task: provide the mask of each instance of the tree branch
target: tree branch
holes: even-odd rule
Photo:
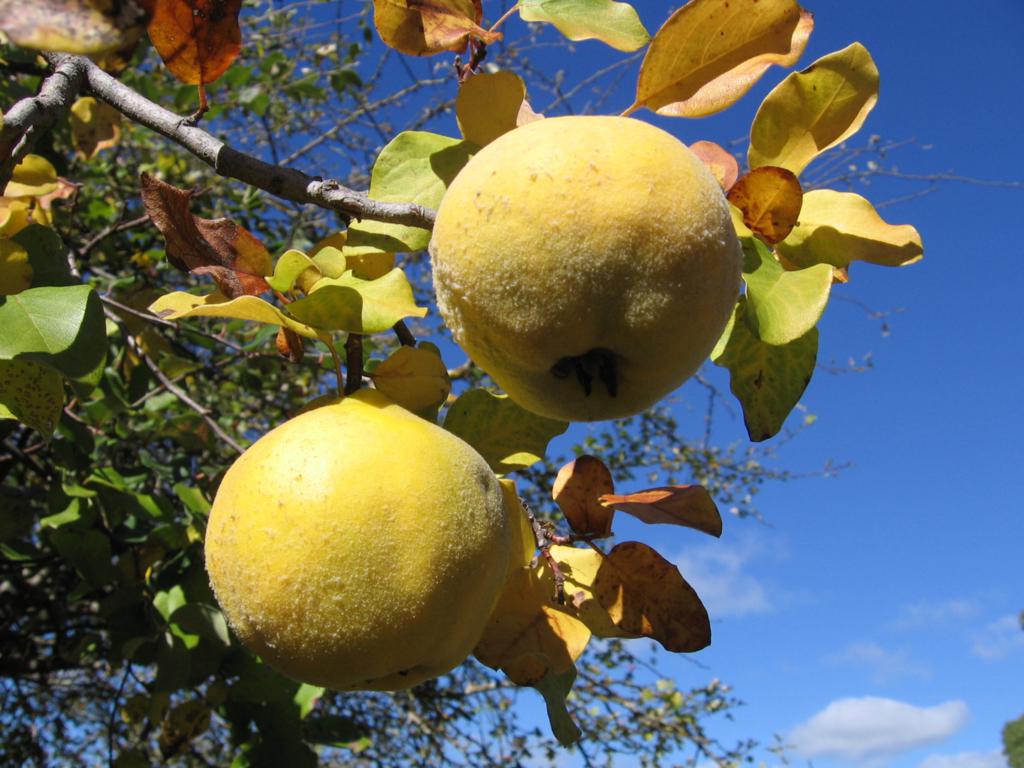
[[[268,163],[234,149],[200,128],[188,125],[185,119],[149,100],[106,73],[88,59],[60,54],[45,54],[49,62],[57,68],[67,65],[81,68],[88,91],[135,122],[157,132],[176,143],[215,170],[219,175],[238,180],[289,201],[315,205],[355,219],[368,219],[432,229],[435,211],[413,203],[391,203],[371,199],[366,192],[349,189],[336,180],[314,178],[294,169]]]
[[[0,133],[0,191],[6,186],[15,165],[30,152],[38,134],[48,129],[65,114],[84,85],[85,79],[85,64],[90,62],[82,58],[65,57],[55,64],[54,71],[43,81],[38,94],[16,102],[4,116]]]

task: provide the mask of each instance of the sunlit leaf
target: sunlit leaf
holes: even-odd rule
[[[81,97],[70,107],[70,119],[73,143],[77,151],[86,159],[90,159],[103,150],[116,146],[120,139],[121,131],[120,127],[121,113],[109,105],[92,97]]]
[[[517,685],[532,685],[542,680],[548,672],[561,673],[571,668],[588,643],[591,633],[583,623],[552,605],[554,582],[535,569],[517,569],[510,574],[497,604],[474,651],[474,655],[482,663],[494,669],[502,669]]]
[[[671,652],[693,652],[706,647],[711,641],[710,621],[707,612],[696,593],[680,574],[678,568],[647,545],[637,542],[624,542],[613,548],[605,557],[595,576],[592,587],[594,596],[618,627],[632,635],[651,637]]]
[[[691,0],[670,17],[654,37],[641,67],[634,109],[644,107],[665,115],[695,117],[712,114],[728,107],[744,95],[771,65],[792,66],[802,54],[813,26],[813,16],[792,0]]]
[[[142,201],[147,214],[166,240],[167,259],[178,269],[197,274],[208,274],[215,280],[221,293],[232,298],[243,295],[255,295],[270,289],[264,277],[273,274],[272,260],[269,253],[262,243],[245,228],[226,218],[206,219],[193,215],[189,207],[194,191],[177,188],[145,172],[140,176]]]
[[[868,51],[859,43],[855,42],[846,48],[822,57],[802,72],[790,74],[768,95],[758,110],[752,125],[748,157],[751,168],[768,165],[785,167],[797,175],[819,154],[843,141],[858,130],[878,99],[879,73]]]
[[[59,372],[48,366],[28,360],[0,360],[0,419],[16,419],[48,438],[55,430],[61,414],[64,400],[63,380]]]
[[[323,278],[315,284],[307,297],[288,303],[287,312],[301,322],[318,329],[329,330],[340,330],[359,333],[378,333],[390,329],[400,320],[407,317],[423,317],[427,310],[416,306],[410,285],[403,271],[397,267],[379,279],[370,281],[362,280],[347,272],[338,278]]]
[[[241,51],[241,34],[238,22],[241,0],[158,0],[148,30],[151,41],[169,70],[183,83],[201,85],[213,82],[228,69]]]
[[[779,242],[790,233],[797,222],[803,200],[803,190],[795,174],[783,168],[771,166],[764,166],[753,170],[737,180],[728,193],[728,199],[743,215],[744,224],[766,242],[772,244]]]
[[[0,197],[0,235],[8,237],[13,236],[28,226],[31,220],[29,214],[30,201],[25,199]]]
[[[151,7],[152,0],[9,0],[0,0],[0,27],[15,45],[41,50],[62,51],[75,54],[92,55],[124,49],[134,45],[144,31],[147,18],[146,7]]]
[[[169,320],[176,320],[192,317],[214,317],[238,319],[270,324],[287,328],[302,336],[309,338],[319,338],[320,334],[317,330],[286,315],[278,308],[262,299],[254,296],[241,296],[234,299],[230,299],[218,291],[203,297],[183,292],[172,292],[161,297],[149,306],[149,310],[159,317]]]
[[[504,503],[509,522],[510,545],[509,572],[529,566],[536,550],[536,542],[532,527],[525,508],[516,490],[514,481],[508,478],[500,478],[499,483],[502,488]]]
[[[444,362],[434,349],[401,346],[389,358],[373,369],[370,375],[375,387],[404,408],[416,413],[438,406],[446,400],[451,389],[451,382]]]
[[[480,0],[374,0],[374,24],[383,42],[401,53],[418,56],[427,56],[446,51],[462,53],[471,36],[489,44],[500,38],[501,34],[488,32],[479,26],[482,15]]]
[[[464,138],[480,147],[484,146],[505,133],[516,128],[518,116],[527,94],[523,80],[513,72],[503,70],[492,74],[482,73],[471,76],[460,86],[456,100],[456,114],[458,124]]]
[[[275,338],[275,346],[279,354],[295,363],[299,363],[303,360],[305,351],[305,345],[301,337],[293,331],[287,328],[281,327],[278,332]]]
[[[395,254],[374,249],[365,245],[361,247],[355,247],[348,244],[348,231],[340,231],[321,240],[309,250],[308,255],[326,277],[339,277],[346,271],[351,270],[356,277],[369,280],[379,278],[395,267]]]
[[[689,145],[689,149],[702,161],[719,183],[723,190],[727,192],[735,183],[739,175],[739,170],[737,158],[715,142],[707,141],[698,141]]]
[[[568,423],[537,415],[525,410],[505,395],[496,395],[482,389],[472,389],[463,393],[449,408],[443,426],[460,437],[476,449],[496,472],[505,473],[530,466],[542,460],[550,440],[568,429]]]
[[[567,38],[574,41],[590,39],[598,39],[621,51],[635,51],[648,43],[650,36],[632,5],[611,0],[519,0],[519,12],[522,19],[529,22],[547,22],[552,24]]]
[[[297,283],[302,290],[307,291],[322,277],[322,273],[317,264],[307,255],[296,249],[289,249],[279,257],[274,267],[272,276],[266,279],[270,287],[277,291],[284,293],[292,290]]]
[[[869,201],[856,194],[829,190],[814,190],[805,195],[799,224],[787,238],[777,246],[779,254],[789,263],[799,268],[819,264],[829,264],[835,267],[845,267],[856,260],[886,266],[902,266],[914,263],[923,257],[922,240],[916,228],[910,225],[890,225],[881,218]]]
[[[613,515],[612,510],[598,502],[600,497],[613,492],[614,488],[611,473],[601,459],[584,454],[561,468],[552,487],[552,496],[575,533],[605,536],[609,534]]]
[[[58,185],[57,173],[51,162],[39,155],[27,154],[15,167],[12,172],[11,179],[5,187],[3,195],[8,198],[31,197],[37,197],[47,194],[56,190]]]
[[[749,437],[754,442],[765,441],[780,431],[786,418],[798,402],[812,376],[817,356],[818,342],[818,328],[812,328],[803,336],[785,345],[775,346],[762,341],[752,332],[743,316],[746,311],[745,299],[741,298],[734,315],[712,354],[714,364],[730,369],[730,388],[741,404]]]
[[[802,337],[817,324],[827,304],[832,284],[832,268],[822,264],[792,271],[784,269],[766,246],[755,239],[742,240],[744,252],[744,264],[743,279],[746,285],[746,320],[749,327],[761,341],[775,346],[787,344]]]
[[[370,198],[390,202],[413,202],[432,209],[437,208],[448,186],[476,150],[476,146],[472,143],[432,133],[419,131],[407,131],[399,134],[382,150],[373,167],[369,191]],[[349,227],[346,245],[357,253],[364,249],[373,252],[417,251],[426,248],[430,238],[430,232],[422,228],[365,220]]]
[[[616,624],[606,608],[596,598],[593,591],[595,579],[605,559],[605,554],[589,547],[553,546],[550,550],[551,555],[558,565],[564,579],[563,587],[566,599],[565,609],[585,624],[594,636],[602,638],[639,638],[640,634],[627,632]],[[547,564],[541,563],[541,575],[553,585],[553,576]]]
[[[676,485],[648,489],[624,495],[606,494],[601,496],[600,503],[606,507],[627,513],[646,523],[653,524],[663,523],[689,527],[717,537],[722,534],[722,520],[716,505],[707,490],[699,485]]]
[[[18,293],[30,287],[32,283],[33,269],[30,263],[27,250],[15,241],[7,237],[0,237],[0,295],[10,295]]]
[[[53,367],[72,380],[90,375],[103,361],[106,353],[106,338],[103,311],[99,297],[88,285],[30,288],[12,296],[0,297],[0,359],[28,358]]]

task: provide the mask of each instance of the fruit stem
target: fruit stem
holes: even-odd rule
[[[403,320],[399,320],[393,327],[393,328],[400,343],[404,346],[409,346],[414,347],[416,344],[416,339]]]
[[[363,366],[363,335],[354,333],[349,333],[345,343],[346,357],[346,376],[344,390],[344,395],[350,395],[359,390],[362,384]]]

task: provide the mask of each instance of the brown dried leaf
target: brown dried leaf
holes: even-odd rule
[[[586,646],[591,635],[590,630],[580,621],[552,604],[554,585],[549,572],[522,568],[511,573],[496,607],[473,653],[483,664],[495,669],[501,669],[518,685],[531,685],[542,680],[549,671],[558,674],[571,668]]]
[[[734,184],[727,195],[728,200],[742,212],[745,225],[767,243],[773,245],[785,239],[797,224],[803,201],[803,190],[795,174],[785,168],[770,166],[762,166],[747,173]]]
[[[565,465],[559,472],[552,489],[552,495],[574,531],[580,534],[595,534],[602,537],[609,535],[613,513],[611,509],[601,504],[598,497],[613,493],[614,487],[610,472],[601,460],[589,455],[584,455]]]
[[[246,295],[256,295],[270,289],[264,277],[272,274],[273,270],[270,255],[262,243],[244,228],[226,218],[210,220],[194,216],[189,210],[189,204],[194,192],[172,186],[144,172],[141,176],[141,195],[146,212],[166,240],[168,260],[179,269],[196,274],[210,274],[216,282],[221,293],[231,299]]]
[[[481,28],[482,10],[480,0],[374,0],[374,23],[379,35],[384,43],[402,53],[419,56],[427,56],[447,51],[463,53],[471,36],[489,44],[501,38],[500,33],[491,33]]]
[[[593,594],[617,626],[629,634],[650,637],[672,652],[693,652],[706,647],[711,641],[710,621],[707,612],[696,593],[683,578],[676,567],[651,548],[638,542],[625,542],[616,546],[605,558],[593,582]]]
[[[689,145],[689,148],[704,164],[716,179],[726,193],[735,184],[739,174],[738,162],[734,156],[718,144],[710,141],[699,141]]]
[[[698,485],[681,485],[653,488],[626,495],[607,494],[600,497],[600,503],[609,508],[625,512],[648,524],[664,523],[689,527],[717,537],[722,533],[722,520],[716,505],[705,488]]]
[[[27,48],[65,52],[82,55],[95,55],[133,47],[143,32],[154,0],[17,0],[0,0],[0,27],[15,44]]]
[[[182,82],[201,86],[214,81],[224,73],[239,55],[241,48],[241,34],[238,22],[241,0],[157,0],[154,13],[148,27],[150,39],[169,70]]]
[[[304,354],[304,342],[300,336],[287,328],[280,328],[276,337],[276,348],[281,355],[294,363],[298,363],[302,361]]]

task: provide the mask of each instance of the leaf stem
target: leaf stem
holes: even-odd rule
[[[339,397],[346,393],[342,371],[341,360],[336,348],[331,338],[325,335],[321,337],[321,341],[323,341],[328,348],[331,354],[334,366],[336,377],[336,390]]]
[[[519,10],[520,3],[516,2],[513,6],[500,17],[491,27],[488,31],[492,33],[494,32],[517,11]]]
[[[639,102],[635,102],[620,114],[621,117],[626,117],[630,115],[642,107],[642,106]]]

